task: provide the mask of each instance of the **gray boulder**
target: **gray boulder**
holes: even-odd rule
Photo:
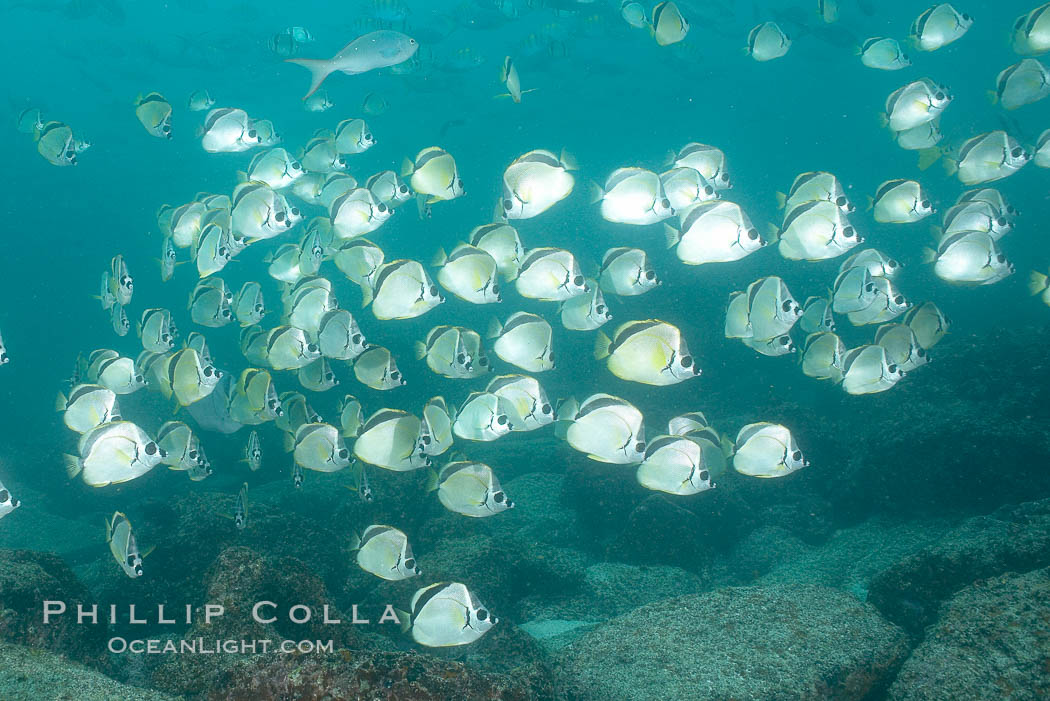
[[[798,585],[789,587],[740,587],[670,599],[647,605],[605,623],[564,648],[558,655],[560,681],[565,697],[574,701],[674,699],[680,701],[716,699],[811,700],[867,698],[881,690],[908,653],[907,636],[898,628],[882,619],[874,608],[841,591],[813,585]]]
[[[955,594],[942,608],[938,621],[928,629],[925,640],[904,664],[889,693],[891,701],[932,701],[936,699],[1003,699],[1022,701],[1048,698],[1050,692],[1050,569],[1042,569],[1020,575],[1010,574],[976,583]]]

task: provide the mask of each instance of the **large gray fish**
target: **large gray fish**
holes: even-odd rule
[[[327,76],[334,72],[341,72],[351,75],[358,74],[402,63],[413,56],[418,48],[418,43],[413,39],[399,32],[391,30],[379,30],[364,35],[352,41],[330,59],[285,59],[288,62],[303,66],[311,72],[311,83],[308,93],[304,96],[304,100],[314,93],[320,86]]]

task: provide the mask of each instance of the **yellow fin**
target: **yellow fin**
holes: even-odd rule
[[[82,471],[82,465],[80,459],[76,456],[68,454],[63,454],[63,461],[67,474],[68,478],[74,478]]]
[[[924,247],[922,253],[922,259],[924,263],[931,263],[935,261],[937,257],[936,251],[928,247]]]
[[[1031,271],[1029,275],[1028,286],[1029,295],[1038,295],[1048,288],[1048,276],[1036,271]]]
[[[918,168],[922,171],[926,170],[938,160],[940,159],[944,152],[940,147],[930,147],[932,148],[922,149],[919,152]]]
[[[596,336],[594,347],[594,356],[596,360],[600,360],[609,356],[609,351],[612,341],[605,333],[599,331]]]
[[[400,173],[402,177],[408,177],[412,175],[415,169],[414,164],[412,160],[407,157],[403,159]]]
[[[781,210],[785,208],[787,200],[787,196],[785,193],[777,191],[775,194],[777,203],[777,209]]]
[[[421,341],[416,341],[414,346],[415,360],[422,360],[426,355],[426,344]]]
[[[667,248],[673,248],[681,239],[681,233],[677,228],[665,223],[664,226],[664,231]]]

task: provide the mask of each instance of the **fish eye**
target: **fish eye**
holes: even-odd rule
[[[1023,150],[1019,147],[1015,148],[1011,151],[1011,153],[1012,157],[1016,158],[1020,158],[1023,154]]]
[[[300,215],[300,210],[296,207],[292,207],[291,211],[291,215],[297,217]]]
[[[595,308],[596,313],[600,315],[604,314],[605,312],[605,306],[603,305],[597,305]]]
[[[497,423],[502,426],[502,425],[506,425],[508,420],[506,416],[505,415],[501,415],[497,417]]]
[[[225,257],[227,254],[227,249],[224,247],[220,247],[218,250],[218,255],[221,257]]]
[[[634,447],[636,453],[644,453],[646,446],[645,442],[637,442]]]
[[[408,190],[407,186],[403,185],[401,185],[398,189],[399,193],[402,194],[407,194]]]
[[[476,616],[479,621],[484,621],[488,620],[489,614],[486,610],[482,608],[477,611]]]
[[[714,189],[712,186],[708,185],[709,186],[705,186],[704,191],[705,195],[710,196],[714,194]]]
[[[257,131],[254,129],[248,131],[248,137],[253,139],[257,138]]]
[[[552,412],[552,406],[549,404],[544,404],[541,408],[541,412],[544,414],[551,414]]]
[[[500,289],[498,284],[495,284],[492,286],[492,290],[494,294],[499,295],[500,293]]]
[[[693,365],[693,361],[692,356],[686,355],[681,358],[680,363],[682,367],[687,368],[691,367]]]
[[[851,226],[846,226],[843,231],[845,238],[853,238],[856,234],[855,229]]]
[[[284,221],[286,216],[284,211],[280,211],[282,212],[278,212],[275,216],[276,221],[280,222]]]
[[[259,304],[255,304],[254,311],[258,313],[262,313],[264,309],[263,305]]]
[[[896,374],[898,371],[898,367],[896,364],[892,364],[887,367],[888,372],[891,374]]]
[[[645,272],[645,278],[650,281],[654,280],[656,276],[654,271],[650,270],[649,270]]]
[[[149,442],[145,447],[145,452],[151,456],[156,454],[158,450],[158,446],[153,442]]]
[[[508,211],[512,209],[513,204],[511,200],[503,200],[503,208]]]
[[[753,241],[759,239],[759,233],[756,228],[752,228],[747,231],[747,235],[749,239]]]
[[[228,309],[223,309],[220,315],[224,317],[224,318],[228,318],[231,317],[231,311]]]
[[[931,208],[931,202],[928,200],[923,200],[920,204],[923,209],[927,209]]]
[[[373,139],[372,135],[369,133],[365,133],[363,136],[366,141],[372,141]]]
[[[313,353],[319,352],[318,351],[318,347],[314,344],[308,344],[307,348],[308,352]]]
[[[291,164],[291,168],[294,170],[301,170],[302,166],[300,162],[296,161]]]
[[[785,312],[790,312],[792,308],[792,303],[789,301],[785,301],[782,305],[782,310]]]
[[[553,364],[555,361],[555,357],[553,353],[551,352],[552,353],[548,353],[548,358],[549,362]]]
[[[137,374],[134,378],[135,382],[140,384],[144,383],[144,378],[141,374]]]
[[[390,376],[393,380],[397,381],[401,378],[400,372],[395,370],[395,371],[391,372]]]
[[[206,377],[211,377],[213,372],[211,367],[210,366],[203,368],[203,372],[205,376]]]
[[[414,558],[409,558],[404,561],[404,565],[406,570],[415,570],[415,562]]]
[[[801,451],[794,451],[791,456],[794,461],[801,461],[803,456],[802,455]]]
[[[873,283],[868,283],[864,288],[866,292],[870,292],[874,291],[874,287]]]
[[[332,373],[326,373],[324,377],[325,381],[330,381],[334,378],[334,374]]]
[[[429,289],[429,295],[433,297],[439,296],[438,295],[438,291],[436,287],[437,286],[431,285]]]
[[[967,21],[971,20],[970,19],[970,17],[968,14],[964,13],[961,16],[962,20]]]
[[[584,285],[584,279],[582,276],[578,275],[573,278],[573,282],[576,287],[580,287]]]
[[[945,99],[945,94],[942,92],[937,92],[935,95],[935,99],[939,101]]]
[[[505,500],[505,496],[503,492],[496,492],[493,496],[493,500],[497,503],[503,503]]]
[[[457,355],[457,362],[461,364],[465,363],[465,357],[463,353]]]
[[[349,455],[348,449],[344,448],[338,451],[338,455],[340,459],[347,459]]]
[[[661,204],[663,208],[668,209],[670,208],[670,204],[669,199],[665,198],[661,199]]]
[[[1004,255],[1003,254],[999,254],[996,258],[997,262],[1002,263],[1004,263],[1006,259]]]
[[[462,180],[457,178],[456,183],[457,188],[462,189],[463,187],[463,185]]]
[[[904,299],[902,295],[896,295],[894,299],[894,303],[898,305],[900,305],[904,303]]]
[[[187,453],[187,457],[191,460],[192,460],[196,461],[197,459],[198,454],[196,450],[191,450]]]
[[[1008,222],[1005,218],[1000,217],[1000,218],[996,220],[996,222],[997,226],[1002,227],[1003,227],[1007,226]]]
[[[359,334],[354,334],[351,339],[352,343],[355,345],[359,345],[362,341],[362,335],[358,333]]]
[[[171,131],[171,127],[168,125],[164,125],[162,128],[162,132],[168,135]]]
[[[425,446],[429,446],[431,442],[431,437],[428,435],[424,435],[421,439],[422,444]]]
[[[840,196],[836,198],[835,203],[837,206],[842,207],[846,205],[847,204],[847,200],[845,196]]]

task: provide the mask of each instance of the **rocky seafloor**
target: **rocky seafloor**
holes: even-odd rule
[[[105,551],[97,522],[22,509],[0,522],[4,540],[33,550],[0,549],[0,699],[75,699],[308,700],[371,699],[567,699],[764,699],[1040,699],[1050,693],[1050,386],[1020,381],[976,344],[962,340],[927,369],[927,379],[866,400],[874,404],[860,433],[852,412],[831,410],[821,424],[799,430],[814,466],[779,480],[751,480],[728,474],[714,491],[682,499],[648,492],[633,482],[629,469],[592,463],[549,435],[530,436],[522,453],[544,456],[531,467],[523,459],[502,481],[517,508],[488,519],[470,519],[447,512],[424,492],[422,475],[375,475],[376,502],[365,504],[343,488],[345,477],[323,475],[296,491],[284,480],[252,489],[249,525],[239,533],[228,518],[231,496],[206,489],[145,499],[126,510],[153,547],[142,579],[127,579]],[[411,644],[394,625],[336,625],[251,622],[251,603],[305,604],[349,621],[354,605],[374,616],[388,602],[405,608],[418,586],[449,579],[464,582],[501,620],[481,641],[458,649],[428,650]],[[39,613],[44,599],[126,605],[223,603],[228,613],[208,625],[199,614],[191,625],[76,624],[68,615],[45,627]],[[107,655],[105,641],[112,638],[333,640],[332,653],[229,655]],[[384,583],[357,568],[350,551],[351,531],[372,523],[393,523],[410,533],[423,578]],[[1050,376],[1040,342],[1005,333],[994,341],[1025,370]],[[764,419],[789,419],[793,407],[770,397]],[[704,396],[703,407],[719,405],[720,397]],[[499,446],[480,446],[478,460]],[[30,492],[22,501],[45,501]]]

